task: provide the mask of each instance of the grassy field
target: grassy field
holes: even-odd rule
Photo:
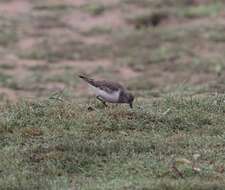
[[[15,190],[37,189],[46,190],[161,190],[225,190],[225,130],[225,56],[224,52],[225,46],[225,4],[223,0],[208,1],[200,0],[101,0],[91,1],[79,0],[75,1],[39,0],[0,0],[0,121],[0,189]],[[105,109],[92,95],[85,84],[76,76],[80,73],[85,73],[94,77],[121,81],[136,97],[133,110],[125,105],[111,105]]]

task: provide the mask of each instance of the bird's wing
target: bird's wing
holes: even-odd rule
[[[115,91],[124,90],[124,87],[120,84],[115,82],[109,81],[95,81],[95,82],[94,86],[109,93],[111,93]]]
[[[95,80],[83,75],[79,75],[80,79],[81,78],[91,85],[95,87],[105,91],[109,93],[113,93],[112,92],[125,90],[123,86],[120,84],[116,82],[102,80],[100,81]]]

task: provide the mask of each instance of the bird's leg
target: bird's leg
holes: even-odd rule
[[[100,96],[96,96],[97,99],[102,102],[105,107],[107,107],[107,105],[104,100],[101,99]]]

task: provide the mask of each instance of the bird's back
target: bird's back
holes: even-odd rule
[[[102,90],[107,91],[105,92],[111,93],[115,91],[120,91],[124,90],[124,87],[120,84],[116,82],[103,80],[99,81],[101,80],[95,80],[85,76],[80,75],[79,77],[81,78],[91,85]]]
[[[116,82],[111,81],[107,81],[103,80],[101,81],[95,81],[95,87],[100,88],[100,89],[110,93],[111,92],[124,90],[124,87],[120,84]]]

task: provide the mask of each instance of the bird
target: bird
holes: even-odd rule
[[[107,106],[106,102],[111,103],[123,104],[124,103],[129,105],[131,109],[133,106],[134,96],[130,93],[129,93],[127,89],[123,87],[120,83],[115,82],[106,80],[96,80],[88,77],[84,75],[80,75],[78,76],[90,85],[93,90],[95,94],[97,99],[101,101],[104,105],[105,106]]]

